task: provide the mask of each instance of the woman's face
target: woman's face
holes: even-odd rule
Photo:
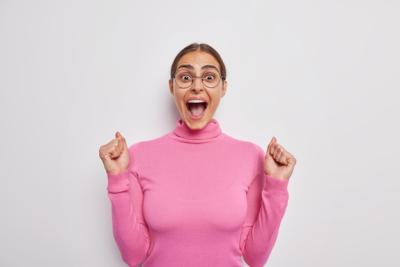
[[[180,60],[177,65],[177,69],[175,75],[175,79],[169,81],[169,88],[175,99],[175,103],[182,119],[191,129],[201,129],[212,119],[221,99],[225,94],[227,87],[227,81],[222,81],[220,74],[220,67],[218,61],[211,55],[202,51],[196,51],[185,54]],[[214,80],[216,74],[219,78],[219,83],[214,87],[210,88],[205,86],[200,78],[193,78],[196,76],[206,78],[206,82]],[[192,85],[187,88],[182,88],[182,84],[191,84],[187,82],[192,78],[193,80]],[[192,103],[196,101],[192,99],[197,99],[198,102],[203,101],[203,103]]]

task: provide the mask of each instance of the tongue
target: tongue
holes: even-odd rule
[[[190,112],[191,110],[192,115],[197,116],[201,115],[201,114],[204,110],[204,106],[201,104],[197,105],[192,105],[190,108]]]

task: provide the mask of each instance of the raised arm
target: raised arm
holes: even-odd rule
[[[293,169],[288,172],[282,172],[282,168],[278,169],[271,168],[269,160],[274,160],[278,167],[285,166],[279,162],[289,161],[285,158],[279,158],[281,154],[273,153],[274,141],[269,146],[266,155],[261,148],[257,146],[257,159],[255,175],[253,181],[249,187],[247,194],[248,212],[242,228],[240,239],[240,246],[245,262],[252,267],[262,267],[267,261],[276,241],[282,219],[285,213],[288,202],[289,196],[287,188],[289,179]],[[294,167],[295,161],[293,156],[291,164],[291,168]]]
[[[131,267],[137,266],[144,261],[148,253],[150,245],[150,239],[148,229],[144,222],[142,209],[143,201],[143,192],[139,182],[135,158],[137,145],[133,145],[129,150],[122,135],[117,131],[116,138],[99,148],[99,155],[103,162],[107,174],[108,182],[107,190],[109,198],[111,202],[112,213],[113,235],[118,246],[123,260]]]

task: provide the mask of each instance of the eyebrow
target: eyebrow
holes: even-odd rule
[[[192,65],[188,64],[182,64],[184,65],[180,65],[177,69],[181,68],[185,68],[192,69],[193,71],[194,67]],[[205,65],[201,67],[201,69],[210,68],[216,69],[219,73],[219,69],[216,66],[212,65]]]

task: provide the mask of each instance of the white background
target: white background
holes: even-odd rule
[[[265,148],[272,136],[297,158],[297,164],[289,185],[289,203],[278,238],[267,265],[273,267],[400,266],[399,251],[399,152],[400,3],[396,1],[363,1],[349,0],[327,1],[209,1],[14,1],[0,0],[0,160],[1,164],[0,225],[0,266],[9,267],[31,266],[86,267],[126,266],[121,259],[112,235],[110,205],[106,192],[106,176],[98,154],[99,146],[109,141],[119,129],[130,144],[155,138],[173,129],[178,114],[167,86],[170,65],[177,52],[191,42],[206,42],[217,49],[225,61],[228,72],[228,90],[215,115],[223,131],[237,138],[252,141]]]

